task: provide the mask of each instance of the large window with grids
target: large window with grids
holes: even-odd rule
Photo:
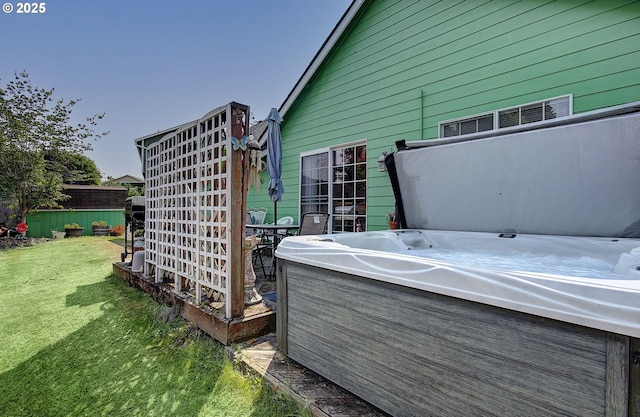
[[[523,105],[474,116],[442,122],[440,124],[439,133],[440,137],[451,137],[516,126],[568,116],[572,114],[571,95],[564,96]]]
[[[301,214],[312,212],[331,213],[329,231],[333,233],[366,231],[366,219],[367,206],[366,193],[367,189],[366,176],[366,142],[359,142],[352,144],[334,147],[302,155],[301,160],[301,173],[300,210]]]

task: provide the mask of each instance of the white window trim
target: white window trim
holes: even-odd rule
[[[490,111],[488,112],[484,112],[466,116],[464,117],[451,119],[439,122],[439,126],[440,130],[442,129],[443,125],[462,122],[469,120],[473,120],[481,118],[486,116],[493,115],[495,116],[497,113],[497,111]],[[495,121],[494,123],[494,128],[495,126]]]
[[[328,154],[328,165],[327,174],[329,179],[330,172],[330,168],[332,163],[332,158],[331,147],[325,147],[316,149],[302,152],[299,154],[298,171],[298,201],[297,205],[298,217],[299,219],[301,217],[300,208],[302,204],[302,194],[301,189],[303,180],[302,176],[302,162],[304,157],[306,157],[326,153]],[[329,187],[328,194],[329,202],[331,201],[332,195],[332,187]],[[330,215],[328,227],[332,226],[331,225],[331,217]]]
[[[486,112],[468,116],[461,118],[453,119],[445,121],[439,123],[438,132],[439,138],[448,137],[442,135],[445,124],[446,125],[454,123],[461,123],[474,120],[476,121],[481,118],[488,116],[492,116],[493,126],[492,130],[496,130],[496,118],[497,112],[493,111],[491,112]],[[463,135],[457,135],[455,136],[451,136],[449,137],[465,136]],[[469,133],[474,134],[479,132]]]
[[[563,95],[531,102],[503,108],[488,112],[484,112],[459,118],[449,119],[438,123],[438,138],[446,138],[473,135],[479,133],[505,129],[515,126],[512,126],[500,128],[498,127],[500,111],[501,112],[518,109],[525,107],[550,101],[568,98],[569,107],[567,116],[562,116],[554,119],[550,119],[529,123],[531,125],[541,125],[560,118],[573,116],[573,94]],[[485,131],[453,136],[443,136],[444,126],[453,123],[461,123],[466,121],[475,120],[489,115],[493,115],[493,129]]]
[[[333,230],[333,217],[332,213],[333,209],[333,188],[332,169],[334,161],[333,158],[333,150],[343,148],[363,145],[367,146],[368,142],[367,139],[362,139],[316,149],[305,151],[299,153],[298,174],[299,175],[298,186],[298,202],[297,204],[299,217],[300,215],[300,208],[302,204],[302,195],[300,187],[302,186],[302,162],[303,158],[324,153],[328,153],[328,166],[327,173],[329,180],[328,194],[330,215],[329,218],[328,230]],[[367,166],[368,164],[368,150],[367,148]],[[367,204],[369,204],[369,200],[367,196]]]

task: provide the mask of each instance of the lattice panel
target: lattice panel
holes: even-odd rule
[[[160,165],[159,146],[155,146],[148,149],[146,153],[146,174],[145,195],[146,195],[145,204],[145,274],[155,276],[158,256],[158,221],[159,217],[158,213],[159,197],[159,169]]]
[[[230,190],[232,157],[230,104],[212,111],[199,120],[181,127],[178,131],[166,136],[147,149],[146,172],[146,222],[146,261],[147,271],[153,272],[156,282],[168,282],[173,284],[176,290],[191,294],[198,301],[225,302],[227,316],[230,316],[229,298],[230,276],[230,221],[231,201]]]

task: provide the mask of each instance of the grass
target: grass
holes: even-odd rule
[[[259,378],[241,373],[227,358],[221,345],[179,318],[169,323],[158,319],[163,308],[144,293],[127,285],[112,273],[111,263],[120,257],[121,247],[106,238],[83,237],[47,242],[31,247],[0,251],[0,416],[268,416],[310,416],[308,410],[301,410],[295,402],[274,391]]]

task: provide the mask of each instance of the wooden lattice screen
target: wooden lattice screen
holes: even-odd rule
[[[154,276],[156,282],[170,283],[176,291],[190,295],[200,302],[224,303],[226,318],[240,316],[243,311],[242,263],[243,203],[242,155],[236,156],[231,138],[237,136],[241,139],[248,130],[248,106],[231,103],[211,111],[199,120],[186,124],[146,149],[146,176],[145,275]]]

